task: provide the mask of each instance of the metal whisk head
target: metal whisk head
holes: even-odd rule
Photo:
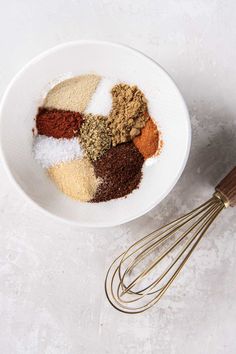
[[[211,224],[223,209],[231,204],[224,191],[221,185],[230,174],[217,186],[217,190],[212,198],[194,210],[151,233],[135,243],[123,253],[113,262],[108,270],[105,281],[105,289],[108,300],[117,310],[127,313],[140,313],[151,307],[158,302],[177,276],[187,261],[197,245]],[[234,172],[234,181],[233,192],[236,193],[236,168],[230,173]]]

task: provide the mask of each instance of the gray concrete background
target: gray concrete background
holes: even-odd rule
[[[81,229],[56,222],[43,214],[22,197],[8,179],[4,170],[0,166],[0,353],[5,354],[34,354],[121,353],[136,354],[140,353],[177,354],[234,354],[236,350],[236,284],[235,280],[236,258],[236,213],[232,208],[223,213],[196,250],[185,270],[157,307],[141,315],[127,316],[114,311],[105,300],[103,282],[106,269],[114,256],[132,242],[158,226],[187,211],[210,197],[214,186],[225,173],[236,164],[236,49],[236,4],[234,0],[197,1],[175,0],[159,1],[129,1],[94,0],[86,1],[66,0],[21,0],[0,0],[0,41],[1,45],[0,68],[0,95],[2,95],[10,79],[27,61],[42,51],[62,42],[78,39],[96,39],[116,41],[136,47],[158,61],[175,79],[187,102],[191,116],[193,135],[191,152],[185,171],[174,189],[164,201],[148,214],[136,221],[113,229],[99,230]]]

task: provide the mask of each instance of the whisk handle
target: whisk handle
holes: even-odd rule
[[[221,193],[225,199],[226,199],[230,206],[236,206],[236,165],[223,179],[216,187],[216,191]]]

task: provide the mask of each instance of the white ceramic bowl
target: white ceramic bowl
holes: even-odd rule
[[[123,45],[105,42],[89,41],[77,41],[58,46],[43,53],[28,63],[13,79],[7,89],[2,100],[0,112],[0,142],[3,159],[10,175],[15,182],[17,187],[32,201],[48,213],[66,221],[75,223],[81,226],[98,227],[112,226],[124,223],[141,216],[158,204],[171,190],[178,180],[185,166],[189,153],[191,137],[191,132],[189,116],[185,103],[176,85],[166,72],[155,62],[139,52]],[[144,175],[140,187],[127,197],[99,204],[81,203],[70,199],[59,192],[46,175],[44,171],[34,160],[32,156],[32,134],[33,120],[38,107],[42,102],[42,98],[53,80],[57,81],[65,75],[73,76],[91,72],[110,77],[114,77],[125,82],[136,84],[142,89],[149,101],[149,112],[162,131],[164,146],[161,155],[154,161],[144,164]]]

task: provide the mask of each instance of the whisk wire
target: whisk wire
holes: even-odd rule
[[[148,266],[144,272],[143,272],[132,281],[128,287],[125,287],[125,289],[122,294],[123,295],[128,291],[142,279],[149,274],[154,267],[169,253],[186,237],[186,235],[190,233],[196,226],[200,222],[206,217],[206,214],[202,214],[204,215],[198,220],[178,238],[173,245],[168,248],[165,252],[158,257]],[[175,231],[188,222],[189,220],[182,223],[169,232],[169,233],[159,240],[155,242],[152,246],[148,247],[142,254],[137,256],[134,260],[134,261],[129,264],[131,265],[127,267],[122,277],[121,276],[121,265],[124,259],[124,257],[123,256],[119,267],[119,276],[121,284],[124,286],[124,279],[127,273],[133,269],[141,260],[147,256],[147,251],[149,255],[159,244],[160,246],[160,242],[164,242],[167,238],[171,237]],[[214,204],[207,213],[211,212],[215,208]],[[131,254],[133,254],[137,251],[135,251]]]
[[[192,247],[189,252],[180,265],[176,270],[172,276],[166,284],[162,289],[160,293],[152,300],[144,306],[137,308],[138,312],[142,312],[154,305],[154,304],[160,300],[160,299],[164,294],[175,279],[182,269],[193,252],[199,242],[204,235],[214,219],[216,218],[219,213],[222,209],[215,212],[215,213],[212,220],[209,221],[201,234]],[[134,312],[137,313],[137,311]]]
[[[154,305],[163,295],[177,276],[189,258],[199,242],[212,223],[218,215],[225,207],[225,203],[217,196],[213,197],[194,210],[151,233],[138,241],[125,252],[115,259],[108,270],[105,281],[105,292],[110,303],[117,309],[122,312],[129,313],[139,313],[144,311]],[[168,247],[162,251],[142,270],[129,282],[127,278],[145,260],[154,252],[159,251],[166,243]],[[142,285],[154,271],[159,269],[162,261],[168,261],[169,255],[173,257],[158,277],[151,281],[149,285]],[[186,238],[182,249],[178,251],[178,248]],[[186,230],[180,230],[191,222],[194,222],[188,226]],[[151,296],[151,298],[144,303],[142,301]],[[138,303],[132,307],[127,305]],[[141,290],[136,288],[141,285]],[[177,254],[171,255],[177,251]],[[173,242],[173,245],[168,243]],[[181,232],[179,236],[177,234]]]
[[[162,259],[178,245],[186,236],[190,232],[195,228],[196,224],[195,223],[181,236],[176,240],[174,244],[170,247],[154,261],[152,263],[148,268],[137,277],[135,279],[128,287],[124,286],[124,279],[126,272],[124,274],[119,285],[117,295],[119,299],[124,295],[147,276],[147,275],[154,267],[158,265]],[[211,208],[211,209],[211,213],[208,218],[205,222],[193,235],[189,241],[187,241],[183,249],[167,268],[165,272],[158,279],[152,283],[147,287],[143,289],[138,292],[131,292],[134,294],[140,294],[140,298],[148,294],[152,294],[156,292],[149,293],[165,276],[172,268],[177,262],[201,231],[205,225],[211,217],[216,211],[216,207]],[[120,287],[124,287],[126,289],[119,293]],[[201,219],[205,219],[205,214],[204,214]],[[125,302],[130,302],[131,300],[127,301],[123,300]]]
[[[124,275],[121,281],[121,286],[125,288],[126,290],[122,292],[120,296],[124,295],[127,292],[127,288],[130,292],[131,293],[145,296],[146,294],[150,295],[155,293],[161,290],[162,288],[156,290],[152,292],[150,292],[166,275],[173,267],[191,244],[193,241],[197,236],[201,230],[201,228],[198,233],[196,231],[193,235],[190,240],[186,242],[183,248],[176,257],[166,269],[160,277],[155,281],[148,286],[136,292],[134,291],[130,291],[131,287],[129,289],[125,286],[124,281]],[[161,259],[165,257],[167,253],[168,253],[178,245],[186,235],[186,234],[192,230],[188,229],[182,236],[178,238],[172,247],[167,250],[164,254],[160,256],[156,259],[155,266],[161,261]],[[209,220],[216,210],[215,206],[214,208],[209,216]],[[142,272],[140,282],[145,276],[144,272],[143,274]],[[202,218],[206,217],[204,215]],[[148,292],[145,290],[149,290]],[[208,220],[207,218],[206,223]],[[205,225],[204,223],[203,226]]]
[[[199,207],[195,209],[191,212],[173,221],[169,224],[160,228],[157,230],[144,237],[140,240],[136,242],[130,247],[129,247],[127,251],[122,254],[122,263],[128,258],[139,251],[141,249],[149,244],[154,240],[152,239],[157,239],[154,244],[147,248],[142,254],[142,256],[139,256],[141,260],[151,253],[152,251],[152,247],[156,245],[163,240],[163,241],[167,238],[169,237],[171,231],[171,234],[172,233],[181,227],[189,221],[197,216],[201,213],[206,210],[212,205],[215,203],[215,198],[212,197],[211,199]],[[140,246],[135,250],[131,253],[129,253],[131,249],[134,249],[136,245],[141,244],[143,240],[147,240],[145,244]],[[166,228],[165,232],[164,233],[165,235],[162,234],[158,236],[158,232]],[[184,222],[175,226],[176,223],[182,221]],[[132,271],[132,270],[131,266],[127,271]],[[153,237],[149,240],[147,239],[151,237],[152,236]],[[168,234],[166,234],[169,230],[170,231]]]

